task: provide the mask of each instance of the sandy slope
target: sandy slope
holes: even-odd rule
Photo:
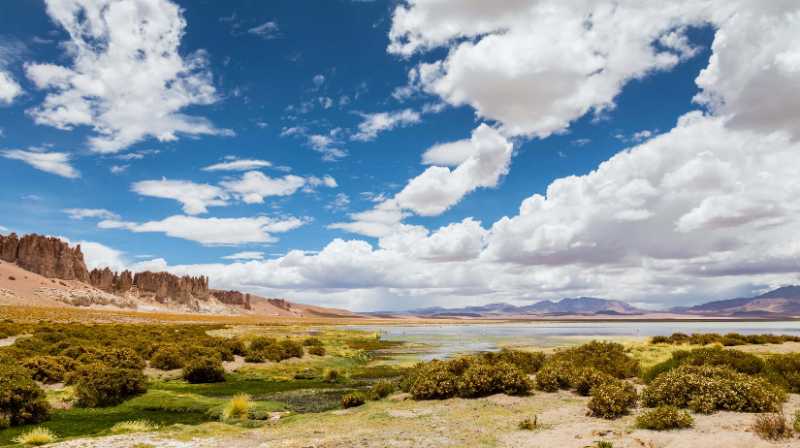
[[[74,290],[85,290],[90,291],[95,289],[76,281],[66,281],[47,278],[23,269],[13,264],[2,261],[0,265],[0,305],[49,306],[68,306],[63,302],[53,298],[59,293],[68,294]],[[48,294],[47,291],[52,291],[57,294]]]

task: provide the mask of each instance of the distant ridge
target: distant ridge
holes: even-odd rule
[[[648,312],[632,306],[622,301],[588,297],[580,297],[578,298],[565,298],[558,301],[545,300],[528,305],[517,306],[505,303],[494,303],[485,305],[454,308],[433,307],[409,310],[401,313],[380,312],[373,314],[389,315],[387,314],[406,315],[425,317],[499,317],[533,315],[630,315],[644,314]]]
[[[800,285],[788,285],[757,296],[746,298],[739,298],[714,301],[690,307],[684,307],[672,308],[674,312],[694,314],[739,317],[760,317],[793,316],[800,315]]]

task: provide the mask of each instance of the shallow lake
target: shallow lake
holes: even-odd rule
[[[405,325],[352,325],[347,328],[380,333],[382,338],[388,340],[402,340],[419,346],[420,357],[424,359],[444,358],[458,354],[482,351],[494,351],[505,345],[548,347],[570,345],[591,339],[618,339],[644,337],[659,335],[669,335],[675,332],[689,333],[721,333],[738,332],[744,334],[760,334],[764,333],[800,335],[800,321],[758,321],[740,322],[550,322],[443,324]]]

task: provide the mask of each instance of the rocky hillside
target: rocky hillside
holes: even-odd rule
[[[779,288],[757,296],[714,301],[687,308],[676,308],[675,311],[693,314],[716,315],[738,317],[762,317],[795,316],[800,315],[800,286],[793,285]]]
[[[73,248],[63,241],[57,238],[31,234],[20,238],[13,233],[7,236],[0,235],[0,260],[15,264],[24,269],[48,278],[55,278],[65,280],[76,280],[88,282],[89,278],[89,273],[86,267],[80,245]]]
[[[248,313],[274,317],[314,317],[355,318],[364,317],[348,311],[298,304],[282,299],[272,298],[268,299],[234,290],[211,290],[207,276],[180,276],[165,272],[115,272],[108,268],[87,270],[80,245],[73,247],[57,238],[33,234],[20,237],[13,233],[6,236],[0,234],[0,305],[53,306],[84,306],[161,311],[200,312],[218,314],[233,314]]]

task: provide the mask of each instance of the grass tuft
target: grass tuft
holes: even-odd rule
[[[754,432],[764,439],[776,441],[778,440],[790,438],[793,436],[793,431],[783,414],[777,413],[770,414],[765,414],[757,416],[755,421],[752,426]]]
[[[39,446],[55,442],[58,438],[55,433],[48,429],[43,427],[37,427],[15,438],[13,441],[19,444],[33,446]]]
[[[142,432],[148,432],[157,430],[158,426],[147,420],[141,419],[139,420],[134,420],[124,421],[116,424],[111,427],[110,432],[114,434],[120,434]]]
[[[221,416],[221,421],[227,421],[235,419],[244,420],[248,418],[252,405],[251,397],[247,394],[237,394],[230,399],[223,410]]]
[[[518,425],[519,430],[534,430],[539,427],[538,420],[538,416],[534,415],[533,418],[524,418]]]

